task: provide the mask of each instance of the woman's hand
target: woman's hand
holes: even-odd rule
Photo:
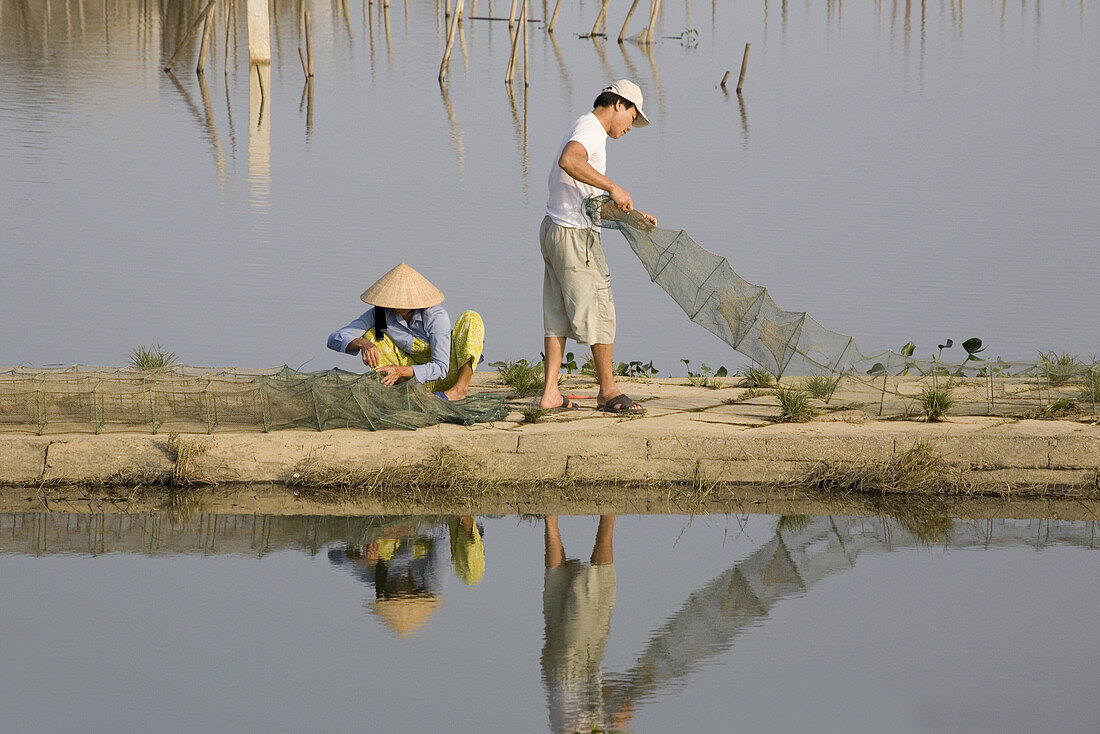
[[[411,378],[414,374],[411,366],[385,365],[376,368],[377,371],[383,374],[382,383],[390,387],[395,384],[402,378]]]
[[[372,342],[367,342],[363,347],[361,351],[362,360],[365,365],[373,369],[379,367],[381,360],[380,353],[376,345]]]

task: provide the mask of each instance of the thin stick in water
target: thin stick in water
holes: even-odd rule
[[[747,67],[747,61],[751,45],[750,43],[746,43],[739,78],[736,91],[739,95],[742,90]]]
[[[731,73],[730,70],[726,70],[726,71],[721,81],[720,85],[722,89],[725,89],[728,80]]]
[[[450,20],[450,25],[448,29],[447,40],[446,45],[439,72],[438,79],[442,83],[445,79],[449,60],[457,33],[458,25],[461,15],[464,0],[456,0],[455,8]]]
[[[562,0],[557,0],[551,19],[546,32],[553,34],[554,28],[560,9]]]
[[[633,15],[640,1],[641,0],[634,0],[625,19],[617,39],[619,43],[622,43],[625,37],[626,32]]]
[[[164,68],[165,71],[170,71],[181,54],[190,38],[204,19],[207,13],[214,3],[214,0],[211,0],[187,30],[177,49],[167,64]]]
[[[312,33],[311,14],[308,10],[305,14],[306,46],[306,74],[307,78],[313,78],[314,73]]]
[[[207,53],[207,49],[213,32],[213,25],[212,20],[214,5],[212,2],[206,12],[201,39],[199,55],[196,68],[196,73],[203,74],[204,70]]]

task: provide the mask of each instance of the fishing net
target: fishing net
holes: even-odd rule
[[[199,432],[353,428],[374,430],[391,429],[414,429],[441,423],[470,424],[502,419],[508,412],[503,393],[479,393],[457,403],[446,402],[413,380],[388,388],[374,374],[357,374],[335,369],[326,372],[304,373],[286,367],[266,370],[209,369],[177,366],[154,371],[91,368],[76,366],[62,369],[12,368],[0,371],[0,431],[44,433],[143,431]]]
[[[864,354],[858,349],[852,336],[829,330],[805,312],[783,310],[773,301],[766,288],[749,282],[736,273],[726,259],[703,248],[685,231],[656,228],[635,212],[624,213],[605,195],[586,199],[586,214],[595,225],[621,232],[651,277],[683,310],[688,317],[779,378],[788,368],[800,374],[822,369],[833,373],[856,372],[874,374],[944,373],[1013,376],[1033,373],[1035,362],[989,361],[975,357],[969,350],[967,360],[957,363],[915,358],[900,352],[886,351]]]

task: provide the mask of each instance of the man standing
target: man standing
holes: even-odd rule
[[[540,228],[540,244],[545,264],[543,298],[545,357],[545,385],[539,407],[566,409],[577,407],[559,391],[558,378],[566,337],[591,347],[599,385],[597,407],[610,413],[643,414],[644,409],[616,388],[613,371],[613,345],[616,323],[609,273],[601,247],[599,230],[584,215],[584,198],[606,191],[623,212],[635,211],[630,193],[606,176],[606,138],[618,139],[634,127],[642,128],[650,123],[642,110],[642,93],[638,86],[629,80],[620,80],[603,89],[594,102],[592,111],[577,119],[564,138],[549,177],[549,193],[546,214]],[[638,212],[652,224],[657,222],[648,213]]]

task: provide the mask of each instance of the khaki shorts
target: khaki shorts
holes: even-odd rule
[[[598,231],[563,227],[556,224],[547,215],[540,226],[540,245],[545,265],[543,295],[544,332],[546,336],[570,338],[581,344],[611,344],[614,340],[616,328],[616,316],[610,285],[610,276],[603,253]]]

